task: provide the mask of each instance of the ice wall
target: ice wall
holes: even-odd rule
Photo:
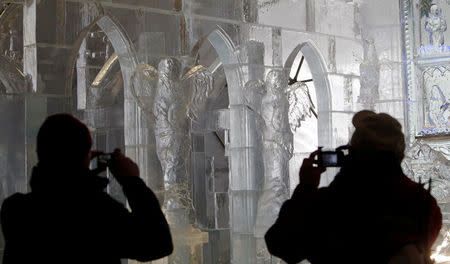
[[[142,176],[164,204],[168,188],[166,170],[170,162],[158,154],[158,119],[153,112],[158,86],[158,64],[169,56],[180,62],[180,78],[200,64],[211,73],[214,89],[202,100],[199,114],[174,119],[184,122],[187,148],[174,154],[176,160],[184,160],[183,170],[186,190],[194,209],[185,212],[192,236],[197,234],[198,242],[192,243],[179,232],[175,239],[185,246],[177,256],[161,261],[167,263],[276,263],[266,250],[261,235],[274,218],[283,198],[265,212],[266,206],[264,197],[270,197],[270,190],[280,192],[279,197],[288,197],[285,191],[297,181],[286,181],[288,168],[284,168],[293,153],[288,146],[295,140],[285,124],[273,127],[268,118],[287,121],[289,97],[286,91],[289,74],[300,53],[304,55],[310,69],[316,95],[317,129],[313,136],[321,146],[334,147],[347,143],[352,131],[351,118],[356,111],[366,108],[387,112],[404,122],[404,103],[401,55],[401,32],[398,2],[389,0],[376,1],[320,0],[169,0],[112,0],[105,1],[33,0],[9,7],[0,18],[0,30],[3,37],[0,43],[1,54],[9,55],[28,78],[29,88],[5,97],[1,104],[3,118],[24,131],[13,147],[4,145],[4,154],[0,154],[9,165],[0,171],[5,196],[16,190],[26,190],[26,176],[35,163],[34,146],[35,132],[46,115],[58,112],[70,112],[80,117],[93,131],[95,147],[108,151],[120,146],[139,164]],[[290,168],[299,168],[302,158],[294,155]],[[118,185],[112,185],[110,192],[122,200]],[[2,142],[11,142],[11,133],[1,132]],[[273,164],[263,163],[273,154],[279,158]],[[327,173],[324,184],[332,180],[334,174]],[[270,80],[270,72],[277,72],[280,77]],[[264,103],[274,111],[261,111]],[[275,143],[278,136],[282,137],[280,147]],[[11,156],[10,148],[19,154]],[[0,79],[12,79],[4,74]],[[9,94],[5,87],[1,94]]]

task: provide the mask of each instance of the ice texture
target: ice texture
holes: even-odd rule
[[[417,140],[407,151],[402,166],[406,175],[415,181],[424,183],[427,189],[429,180],[431,179],[431,193],[439,203],[446,203],[450,202],[450,160],[446,159],[444,155],[440,152],[435,150],[430,146],[424,142]]]
[[[294,134],[301,126],[301,122],[308,118],[312,117],[315,107],[312,101],[307,84],[301,82],[297,82],[287,87],[286,92],[288,98],[289,106],[289,113],[288,113],[290,128]]]
[[[255,225],[254,228],[254,234],[257,239],[257,258],[259,263],[265,263],[271,259],[266,247],[261,241],[265,233],[275,221],[278,215],[282,203],[289,198],[290,189],[289,164],[293,151],[293,136],[289,122],[289,103],[287,95],[285,91],[288,79],[284,71],[280,70],[272,70],[267,74],[265,82],[267,91],[265,95],[262,99],[262,108],[261,112],[264,123],[263,130],[263,148],[264,174],[264,183],[262,193],[259,198]]]
[[[360,97],[359,95],[358,101],[362,104],[365,109],[374,109],[375,103],[379,98],[380,67],[379,63],[378,56],[374,42],[374,39],[370,38],[364,39],[364,60],[360,65],[361,81]]]

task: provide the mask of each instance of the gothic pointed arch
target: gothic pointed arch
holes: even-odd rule
[[[298,54],[301,52],[305,58],[309,65],[314,82],[316,91],[317,99],[318,127],[318,134],[319,146],[332,146],[332,127],[331,104],[331,97],[330,84],[326,74],[327,72],[323,57],[316,46],[312,41],[307,41],[296,46],[292,52],[291,52],[286,61],[284,67],[287,71],[291,69]]]

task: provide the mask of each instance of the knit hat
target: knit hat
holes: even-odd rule
[[[372,111],[364,110],[359,112],[353,117],[352,122],[355,127],[355,131],[351,139],[350,144],[353,149],[363,151],[379,151],[392,152],[399,161],[403,160],[405,148],[405,140],[401,124],[393,117],[385,113],[381,113],[377,114]]]
[[[86,125],[71,115],[69,114],[55,114],[46,119],[39,130],[37,138],[37,153],[39,162],[54,166],[64,166],[72,164],[76,165],[77,164],[84,159],[89,152],[92,145],[92,139],[89,130]]]

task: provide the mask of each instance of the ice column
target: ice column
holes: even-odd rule
[[[232,170],[230,183],[232,227],[232,263],[256,263],[256,240],[254,234],[254,229],[257,211],[256,211],[258,199],[261,191],[263,180],[263,162],[261,152],[262,147],[261,130],[262,123],[261,112],[261,100],[264,93],[264,47],[262,43],[254,41],[250,41],[245,46],[242,58],[247,61],[248,73],[248,81],[244,86],[243,90],[244,94],[244,102],[240,105],[230,105],[231,124],[230,131],[231,141],[229,149]],[[236,118],[238,122],[233,122],[233,118]]]
[[[55,57],[47,56],[48,53],[53,52],[55,54],[59,51],[57,39],[55,35],[56,48],[47,49],[47,54],[40,46],[37,40],[39,35],[47,33],[43,28],[38,30],[36,19],[38,15],[37,4],[37,0],[26,1],[23,7],[23,32],[24,46],[23,73],[31,79],[30,86],[31,93],[26,93],[24,107],[25,113],[25,155],[26,165],[24,175],[29,175],[33,166],[37,163],[37,158],[35,152],[35,140],[39,127],[47,115],[48,109],[48,100],[43,94],[37,94],[45,89],[43,82],[38,82],[40,76],[45,75],[50,79],[54,78],[59,82],[58,73],[46,71],[45,65],[38,63],[38,57],[44,57],[49,61],[55,62]],[[57,92],[53,90],[47,89],[45,94],[56,94]],[[57,14],[61,13],[62,9],[57,9]],[[58,100],[53,98],[53,101]]]

